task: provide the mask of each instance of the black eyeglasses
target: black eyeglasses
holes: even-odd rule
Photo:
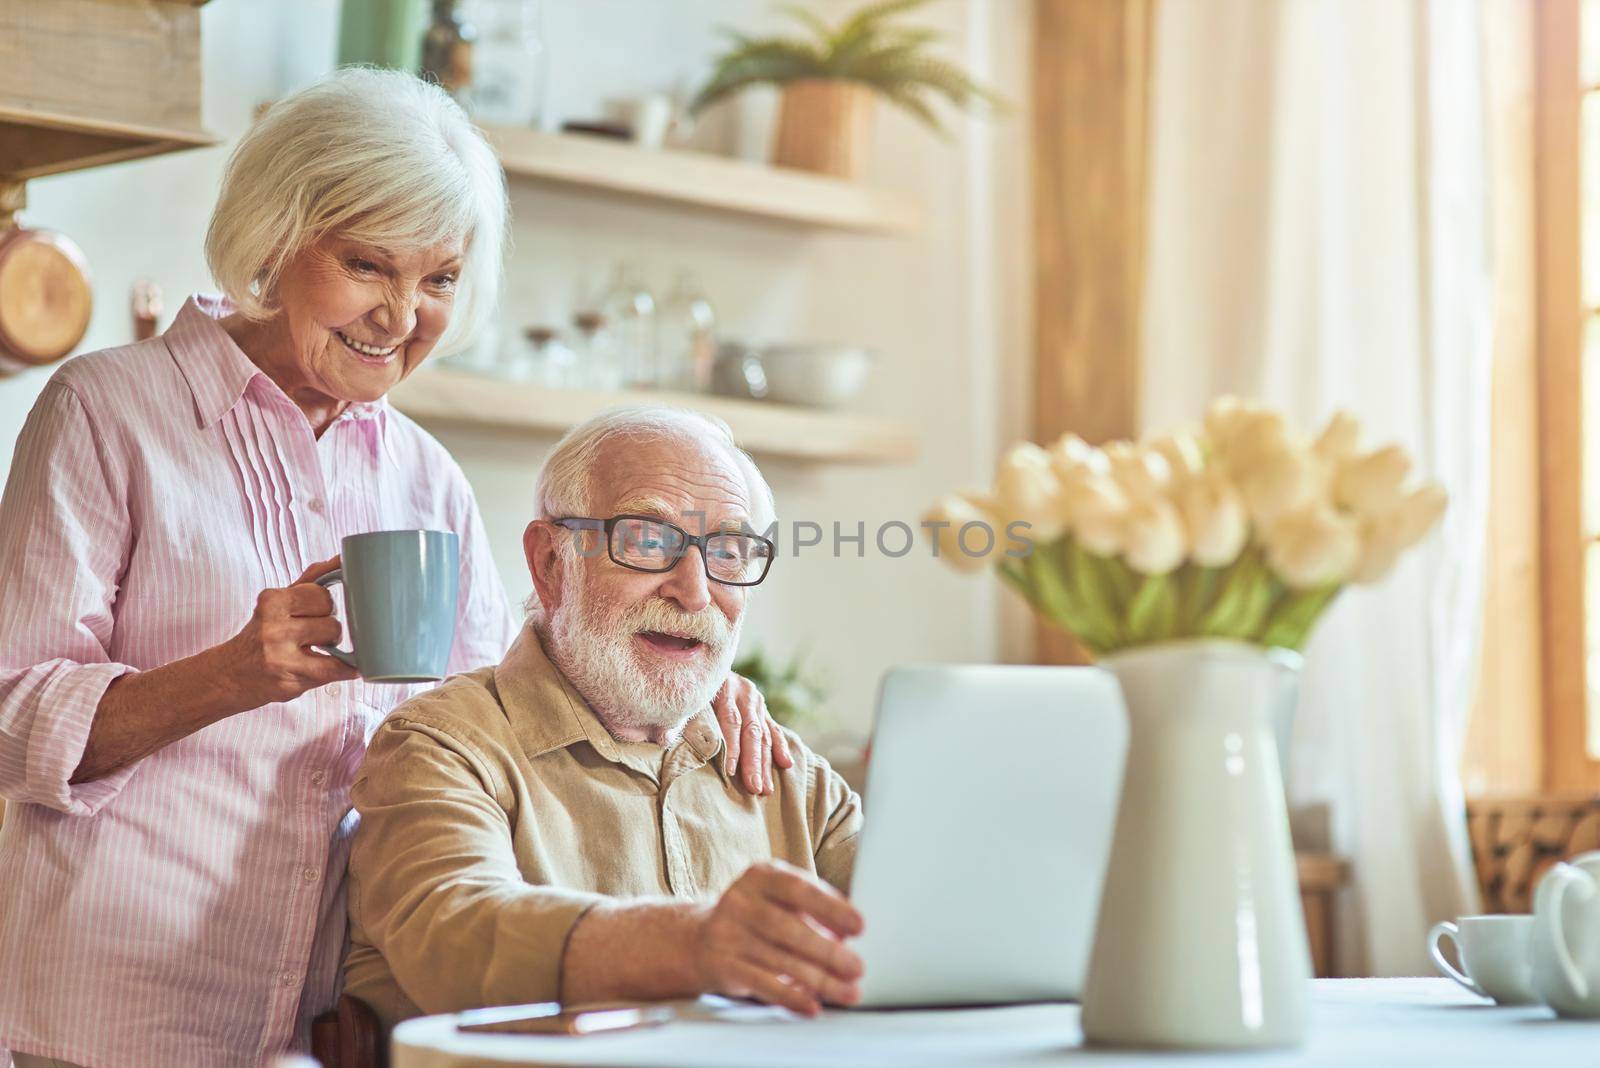
[[[749,532],[715,532],[694,537],[678,526],[652,516],[626,514],[604,519],[585,517],[563,517],[550,520],[556,525],[573,530],[604,531],[609,559],[622,567],[646,573],[664,573],[676,567],[693,545],[700,548],[707,579],[731,586],[754,586],[763,581],[776,554],[776,546],[771,540]]]

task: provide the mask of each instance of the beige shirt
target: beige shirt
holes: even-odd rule
[[[756,861],[777,858],[813,872],[842,890],[847,888],[862,820],[859,798],[830,766],[787,731],[795,766],[773,770],[774,794],[753,797],[723,771],[722,739],[709,708],[692,718],[672,747],[615,741],[580,696],[546,657],[535,633],[526,629],[499,666],[459,675],[398,707],[375,734],[351,794],[361,818],[350,860],[351,947],[344,989],[365,1001],[389,1024],[420,1014],[558,999],[562,951],[574,923],[597,901],[617,898],[664,897],[714,899]]]

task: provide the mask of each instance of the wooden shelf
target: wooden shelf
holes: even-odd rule
[[[103,121],[27,110],[0,104],[0,178],[23,180],[215,144],[217,139],[199,129],[161,128]]]
[[[740,446],[753,453],[815,461],[861,463],[903,463],[915,458],[920,448],[915,429],[893,421],[778,404],[692,394],[650,391],[610,391],[547,389],[459,371],[442,369],[422,371],[403,382],[389,394],[392,404],[420,422],[490,427],[556,435],[610,407],[649,404],[688,408],[714,415],[728,422]]]
[[[550,133],[516,126],[484,126],[485,133],[495,147],[508,174],[605,194],[632,196],[812,227],[881,234],[910,234],[920,226],[920,211],[904,196],[829,177],[706,154],[672,149],[649,150],[595,136]]]

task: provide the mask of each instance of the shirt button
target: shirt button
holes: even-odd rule
[[[325,511],[325,504],[322,498],[318,497],[313,497],[308,501],[307,506],[308,510],[316,515],[323,515]]]
[[[298,978],[294,972],[289,971],[285,971],[280,974],[279,979],[280,984],[287,987],[292,986],[297,982]]]
[[[313,785],[318,786],[324,785],[327,779],[326,773],[320,770],[313,773],[310,778]]]
[[[340,683],[333,683],[328,685],[327,692],[330,697],[337,698],[341,696],[342,692],[342,687]]]
[[[313,867],[307,867],[302,869],[301,875],[303,880],[308,883],[314,882],[318,877],[318,872]]]

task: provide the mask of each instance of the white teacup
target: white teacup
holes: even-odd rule
[[[1446,921],[1435,925],[1429,933],[1429,953],[1441,972],[1475,994],[1489,998],[1501,1005],[1539,1004],[1542,1000],[1534,988],[1530,944],[1534,921],[1532,915],[1481,915],[1461,917],[1457,922]],[[1461,966],[1459,970],[1441,952],[1441,941],[1447,937],[1454,943]]]

